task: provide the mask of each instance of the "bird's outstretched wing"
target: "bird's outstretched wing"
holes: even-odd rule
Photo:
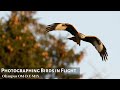
[[[55,27],[59,24],[61,23],[54,23],[50,25],[47,25],[46,30],[47,32],[55,30]]]
[[[65,24],[67,25],[66,31],[67,31],[76,37],[78,34],[78,32],[73,25],[69,24]]]
[[[101,40],[94,36],[87,36],[82,40],[90,43],[96,48],[96,49],[99,53],[102,58],[102,60],[106,60],[105,61],[108,59],[108,54],[106,48],[102,42],[100,41]]]
[[[78,34],[77,30],[74,28],[74,26],[68,23],[54,23],[52,24],[47,26],[46,29],[47,32],[55,30],[63,30],[67,31],[72,34],[72,35],[77,36]]]

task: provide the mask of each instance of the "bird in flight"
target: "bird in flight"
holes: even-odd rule
[[[74,26],[68,23],[54,23],[52,24],[47,26],[46,30],[47,32],[57,30],[63,30],[67,31],[73,35],[74,36],[67,39],[72,40],[75,42],[79,45],[80,45],[80,42],[81,40],[87,42],[91,43],[96,49],[102,58],[102,60],[105,60],[105,62],[108,58],[107,59],[108,55],[107,50],[103,43],[102,43],[100,39],[94,36],[91,36],[85,35],[81,33],[80,33],[76,30]]]

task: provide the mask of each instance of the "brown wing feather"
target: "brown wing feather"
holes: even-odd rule
[[[96,48],[96,49],[99,53],[102,58],[102,60],[105,60],[105,62],[108,58],[107,59],[108,55],[106,48],[102,42],[100,41],[101,40],[94,36],[86,36],[86,38],[82,40],[90,43]]]
[[[108,54],[106,49],[104,45],[103,44],[103,48],[101,52],[99,52],[101,57],[102,57],[102,60],[107,60],[108,58]]]
[[[50,25],[47,25],[46,30],[47,32],[55,30],[55,27],[59,24],[61,23],[54,23]]]
[[[77,36],[78,34],[77,30],[70,24],[66,24],[67,26],[66,32],[67,31],[72,34],[72,35]]]

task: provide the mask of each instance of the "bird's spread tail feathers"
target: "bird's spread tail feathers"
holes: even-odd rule
[[[78,44],[79,44],[80,47],[80,38],[75,37],[71,37],[67,39],[69,39],[72,40]]]

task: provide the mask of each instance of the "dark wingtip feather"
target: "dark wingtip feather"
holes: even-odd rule
[[[104,45],[103,44],[103,49],[100,53],[101,58],[102,56],[102,61],[107,61],[108,59],[108,54],[106,49]]]
[[[47,32],[52,31],[55,29],[56,25],[54,24],[50,25],[47,25],[46,30]]]
[[[46,32],[48,32],[52,30],[52,28],[50,27],[46,27]]]

